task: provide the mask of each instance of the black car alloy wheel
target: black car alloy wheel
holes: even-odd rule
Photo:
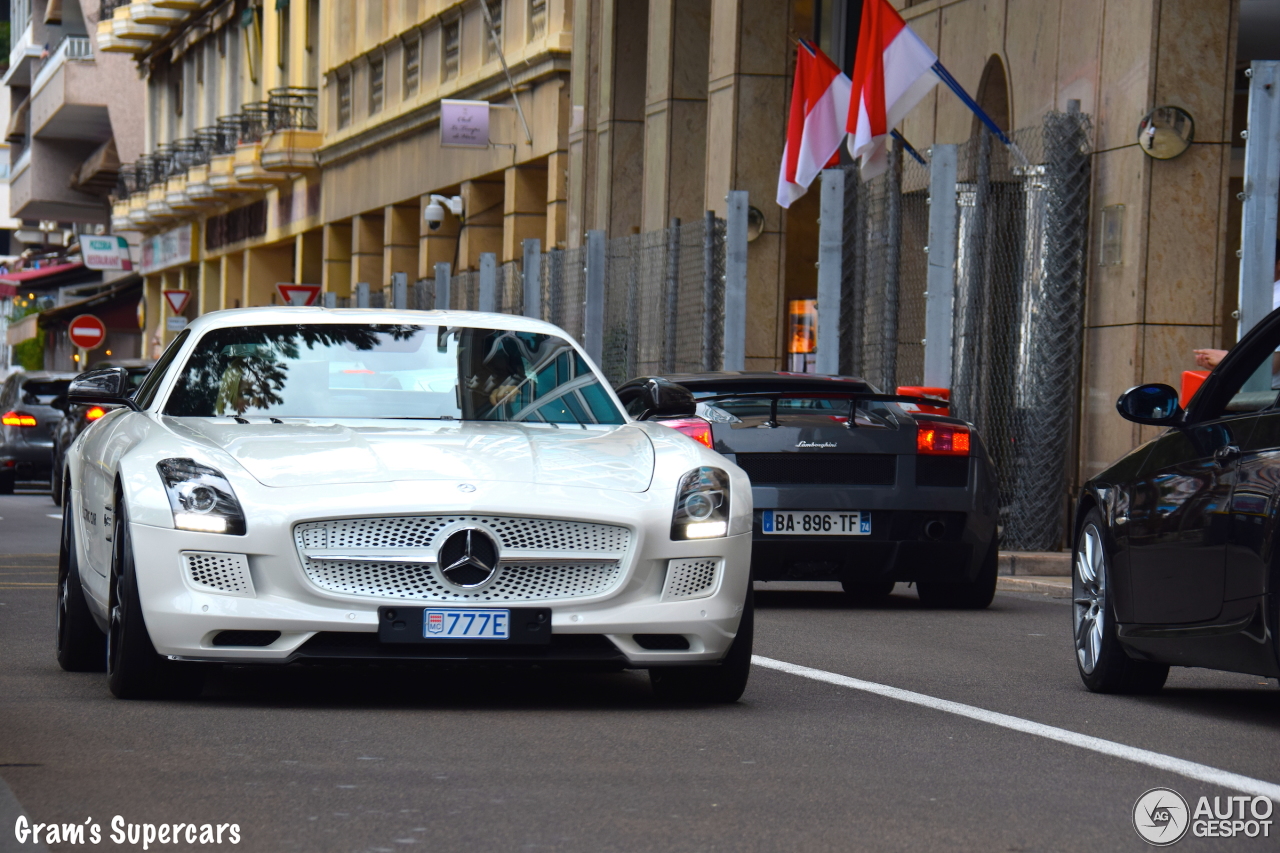
[[[1102,513],[1095,507],[1087,514],[1076,542],[1073,554],[1073,632],[1076,661],[1081,678],[1090,691],[1101,693],[1147,693],[1159,691],[1167,677],[1169,666],[1131,659],[1120,644],[1108,585],[1110,580],[1108,542]]]

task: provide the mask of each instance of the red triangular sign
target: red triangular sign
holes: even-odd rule
[[[187,304],[191,295],[191,291],[181,290],[163,290],[162,294],[175,315],[181,315]]]
[[[291,306],[304,307],[313,305],[321,289],[321,285],[315,284],[300,284],[278,283],[276,288],[284,304]]]

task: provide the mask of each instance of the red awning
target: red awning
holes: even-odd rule
[[[7,298],[15,296],[18,291],[16,286],[0,282],[0,298]]]
[[[11,285],[28,282],[52,275],[84,267],[82,262],[74,262],[54,265],[0,275],[0,287],[7,284]]]

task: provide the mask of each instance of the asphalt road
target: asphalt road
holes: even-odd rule
[[[13,848],[12,811],[20,806],[34,822],[99,822],[106,836],[117,814],[129,823],[238,823],[239,845],[150,846],[159,850],[472,851],[1145,850],[1131,823],[1133,804],[1147,789],[1167,785],[1189,800],[1237,795],[1240,791],[1126,759],[874,692],[757,666],[743,701],[733,706],[669,708],[652,700],[644,673],[572,674],[511,670],[470,672],[355,669],[224,669],[196,702],[122,702],[109,696],[102,675],[61,673],[52,655],[57,510],[45,495],[0,496],[0,775],[17,802],[0,785],[0,852]],[[1266,679],[1200,670],[1174,670],[1163,693],[1147,698],[1093,696],[1082,688],[1072,661],[1068,603],[1045,596],[1004,593],[984,612],[930,612],[902,585],[882,608],[851,608],[837,591],[760,585],[755,653],[766,658],[922,694],[1187,760],[1267,782],[1280,782],[1280,689]],[[1276,849],[1280,815],[1277,809],[1268,840],[1183,838],[1175,850]],[[104,840],[96,849],[141,849]]]

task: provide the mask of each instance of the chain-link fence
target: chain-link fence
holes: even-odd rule
[[[994,460],[999,477],[1004,547],[1044,551],[1061,547],[1078,397],[1090,177],[1087,118],[1079,114],[1049,113],[1041,125],[1011,135],[1028,164],[986,132],[959,147],[957,167],[954,290],[950,388],[953,414],[976,424]],[[884,388],[923,384],[929,236],[929,167],[895,150],[888,173],[864,185],[853,168],[846,169],[840,336],[840,372],[859,375]]]
[[[722,366],[726,222],[709,214],[703,220],[681,224],[677,219],[666,229],[604,241],[604,322],[600,360],[606,376],[616,384],[636,375],[714,370]],[[441,308],[495,311],[512,314],[526,314],[524,260],[495,265],[492,302],[486,302],[481,270],[453,272],[445,292],[433,277],[406,284],[403,307],[418,310]],[[585,339],[588,255],[586,246],[533,254],[539,266],[539,317],[559,326],[576,339]],[[325,296],[331,307],[397,308],[394,288],[373,291],[359,283],[351,297]]]

